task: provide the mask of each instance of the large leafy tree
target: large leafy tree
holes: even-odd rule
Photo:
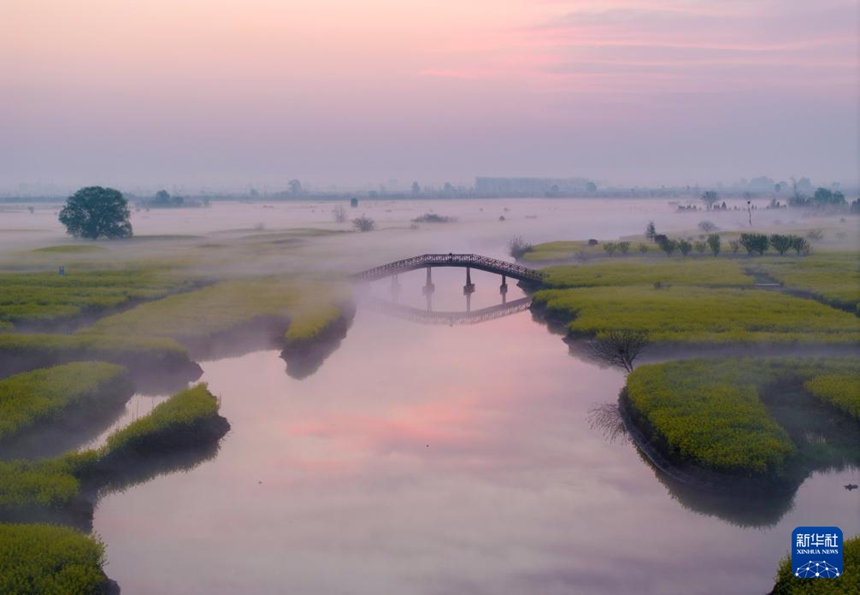
[[[127,201],[119,190],[95,186],[80,189],[73,195],[68,198],[66,204],[59,214],[59,220],[67,229],[67,234],[88,239],[96,239],[100,237],[115,238],[128,237],[132,235],[132,227],[129,219],[130,213]]]

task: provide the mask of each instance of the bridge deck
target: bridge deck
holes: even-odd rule
[[[352,276],[355,280],[370,281],[417,269],[429,267],[468,267],[510,277],[518,280],[538,283],[544,280],[546,273],[512,263],[474,254],[450,254],[426,254],[397,261],[363,271]]]

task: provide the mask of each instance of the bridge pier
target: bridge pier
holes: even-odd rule
[[[399,283],[398,276],[394,275],[391,281],[391,286],[390,290],[393,301],[397,303],[399,296],[401,287]]]
[[[502,297],[502,303],[506,305],[506,295],[508,291],[508,286],[506,282],[506,277],[503,273],[502,278],[502,283],[500,287],[500,294]]]
[[[428,305],[430,302],[430,296],[435,292],[435,286],[432,282],[432,267],[428,266],[426,272],[426,283],[422,290],[423,294],[428,297]],[[429,311],[429,304],[428,309]]]
[[[466,283],[463,290],[463,294],[468,298],[471,294],[475,292],[475,284],[471,283],[470,272],[470,267],[466,267]]]
[[[471,313],[471,293],[465,293],[466,301],[466,311],[467,313]]]

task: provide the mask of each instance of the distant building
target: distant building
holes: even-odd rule
[[[573,196],[586,194],[594,191],[594,184],[585,178],[531,178],[477,177],[475,183],[475,195],[482,196],[520,197],[555,196]]]

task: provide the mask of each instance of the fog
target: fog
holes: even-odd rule
[[[101,486],[93,520],[78,526],[96,531],[107,543],[107,573],[126,593],[189,592],[423,593],[654,593],[766,592],[792,529],[825,510],[837,515],[845,533],[860,531],[856,503],[841,485],[858,482],[858,468],[820,469],[794,491],[750,500],[697,491],[663,476],[619,432],[616,403],[625,378],[620,369],[599,365],[564,343],[556,331],[524,308],[529,298],[511,279],[503,300],[499,276],[474,269],[468,307],[480,320],[467,317],[463,268],[433,268],[432,318],[427,310],[424,269],[400,274],[396,306],[392,304],[391,278],[370,283],[373,304],[357,293],[357,312],[347,331],[309,364],[297,367],[272,340],[229,340],[223,348],[193,354],[232,428],[218,448],[154,460]],[[699,235],[698,223],[707,219],[725,231],[750,229],[744,202],[727,200],[728,211],[679,211],[677,200],[631,199],[528,199],[361,201],[357,207],[332,201],[214,202],[207,208],[133,211],[133,239],[90,242],[68,238],[57,220],[58,205],[3,205],[0,209],[0,268],[21,271],[162,263],[212,278],[302,274],[334,278],[422,253],[473,253],[509,261],[508,240],[517,235],[530,242],[639,237],[650,220],[662,234]],[[155,383],[106,411],[104,418],[74,431],[37,434],[6,454],[55,454],[66,448],[101,445],[112,431],[148,413],[173,391]],[[824,246],[857,249],[858,218],[807,217],[798,209],[770,209],[760,200],[752,214],[755,231],[825,228]],[[332,209],[340,204],[350,219],[363,215],[375,220],[378,229],[364,234],[335,221]],[[453,223],[412,223],[425,212],[457,218]],[[702,576],[706,563],[734,570]],[[84,251],[43,251],[52,246],[71,246]],[[679,355],[655,352],[650,361]]]
[[[547,241],[596,239],[603,242],[643,234],[647,221],[654,221],[659,233],[699,235],[698,222],[710,220],[722,230],[741,231],[749,228],[745,201],[727,199],[728,211],[677,211],[677,205],[698,204],[693,196],[686,200],[646,199],[514,199],[363,201],[351,208],[346,201],[270,202],[213,202],[210,208],[141,210],[131,213],[134,236],[130,241],[81,242],[66,235],[56,216],[62,205],[33,204],[32,215],[25,205],[0,205],[0,258],[16,266],[28,261],[39,267],[77,260],[77,254],[33,254],[26,251],[54,245],[94,245],[106,250],[86,254],[86,259],[107,263],[116,260],[159,258],[185,260],[219,274],[298,270],[351,272],[423,253],[473,253],[508,260],[507,243],[516,235],[533,244]],[[858,229],[853,218],[843,225],[837,217],[809,217],[800,209],[765,209],[768,201],[758,200],[752,215],[754,231],[787,233],[791,230],[839,225],[841,235],[830,233],[824,246],[857,247]],[[376,222],[376,231],[356,234],[350,222],[336,223],[331,210],[337,205],[345,208],[348,220],[365,214]],[[456,222],[412,224],[412,220],[428,212],[456,218]],[[316,236],[310,229],[341,233]]]

